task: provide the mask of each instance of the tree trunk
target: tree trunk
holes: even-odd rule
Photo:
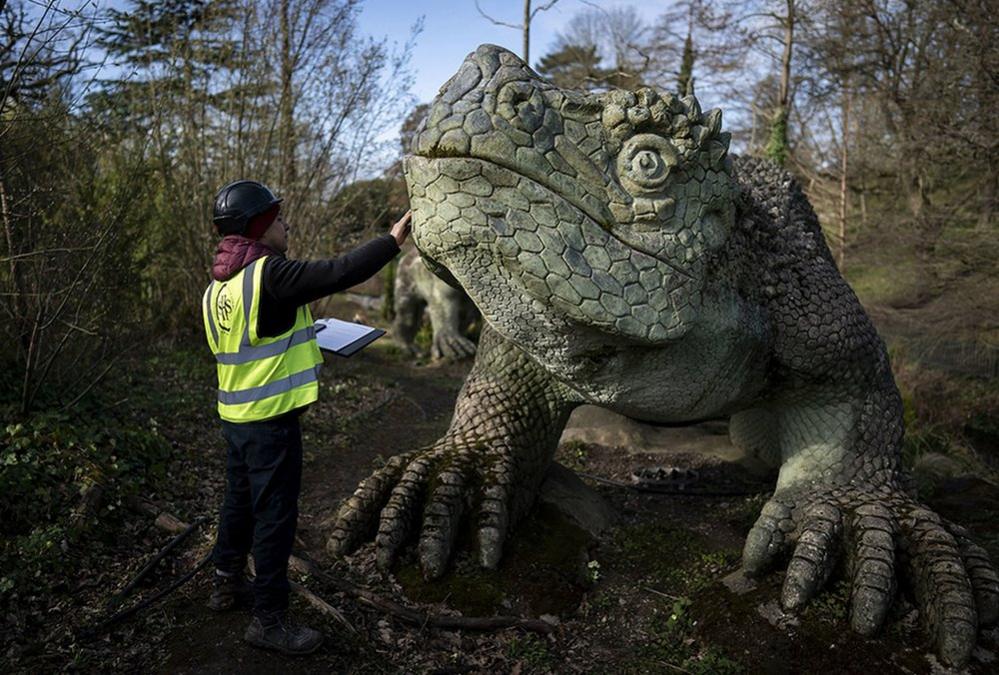
[[[868,219],[868,213],[866,196],[867,188],[866,178],[863,178],[863,174],[861,174],[860,199],[861,221],[861,227],[866,231]]]
[[[294,60],[289,12],[290,0],[281,0],[279,14],[279,27],[281,44],[280,65],[281,96],[280,103],[280,148],[281,156],[280,183],[283,190],[289,190],[296,178],[295,150],[296,150],[293,79],[294,75]]]
[[[795,0],[785,0],[787,13],[784,22],[784,33],[783,50],[781,60],[781,77],[779,87],[777,106],[772,119],[769,139],[765,152],[766,156],[781,165],[785,163],[788,152],[788,121],[790,110],[791,63],[793,52],[795,19]]]
[[[851,99],[850,83],[848,78],[844,86],[842,112],[841,157],[840,196],[839,231],[839,254],[838,265],[841,273],[845,271],[845,257],[847,242],[846,232],[848,203],[848,170],[850,127]]]
[[[999,183],[999,176],[996,175],[999,169],[993,155],[990,154],[987,160],[987,165],[989,169],[983,178],[983,182],[981,194],[981,209],[978,222],[978,228],[983,229],[988,228],[993,220],[993,216],[997,199],[997,183]]]
[[[523,43],[522,50],[524,62],[530,65],[529,55],[530,37],[531,11],[531,0],[525,0],[524,3],[523,26]]]
[[[781,61],[781,78],[779,92],[779,108],[786,109],[789,105],[790,85],[791,63],[793,48],[795,17],[795,7],[794,0],[786,0],[786,8],[787,12],[785,24],[783,51]]]
[[[905,190],[910,213],[917,220],[921,219],[928,201],[922,176],[920,174],[919,161],[914,156],[903,160],[903,186]]]

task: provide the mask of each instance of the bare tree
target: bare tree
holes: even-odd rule
[[[335,227],[342,204],[333,197],[363,171],[377,170],[394,160],[393,142],[375,140],[384,130],[392,128],[410,106],[408,61],[415,31],[401,48],[358,33],[359,0],[227,0],[210,3],[175,0],[141,5],[145,14],[134,11],[116,13],[117,25],[105,42],[135,73],[124,81],[108,83],[109,106],[126,108],[131,129],[120,141],[131,144],[135,132],[145,132],[151,141],[146,159],[152,165],[161,211],[154,216],[147,242],[158,254],[143,274],[151,295],[193,310],[200,299],[215,238],[210,223],[211,197],[222,183],[249,176],[265,181],[285,197],[284,208],[296,231],[292,246],[311,255],[333,252],[341,246]],[[169,330],[194,329],[183,313],[170,313],[183,324],[164,326]]]
[[[9,102],[37,99],[42,96],[57,83],[78,72],[81,63],[80,48],[87,35],[86,31],[68,31],[74,16],[61,11],[54,0],[50,0],[44,7],[40,16],[29,23],[24,2],[8,2],[4,0],[0,5],[0,114]]]
[[[888,178],[895,183],[891,192],[900,194],[911,217],[936,230],[942,222],[928,210],[937,198],[946,212],[948,202],[968,211],[977,206],[977,222],[990,222],[995,188],[995,159],[999,147],[996,108],[999,103],[996,70],[999,66],[999,30],[991,15],[988,2],[972,0],[958,3],[882,3],[869,0],[853,0],[811,10],[814,19],[803,33],[801,46],[806,57],[804,82],[809,105],[824,107],[831,118],[843,116],[844,89],[850,91],[851,109],[865,116],[853,126],[863,139],[857,139],[854,167],[862,186],[869,187]],[[934,232],[923,230],[924,240],[932,241]]]
[[[551,9],[560,0],[547,0],[532,7],[532,0],[524,0],[521,24],[516,24],[499,20],[488,14],[482,9],[479,0],[475,0],[476,7],[481,16],[495,25],[505,26],[522,32],[522,58],[525,63],[530,63],[530,35],[531,23],[538,13]]]
[[[5,28],[0,43],[2,86],[0,102],[0,221],[4,234],[0,247],[0,311],[5,317],[0,326],[9,349],[0,354],[6,372],[16,374],[21,414],[28,414],[42,398],[49,403],[72,404],[97,385],[115,362],[130,324],[121,309],[130,301],[131,220],[141,173],[97,186],[96,177],[101,168],[101,127],[76,115],[77,99],[71,79],[81,73],[81,51],[91,46],[95,16],[62,9],[51,1],[29,21],[22,5],[1,4],[0,12]],[[77,82],[77,89],[86,89],[91,81]]]
[[[565,28],[556,35],[555,50],[594,49],[599,59],[603,87],[634,88],[640,85],[649,69],[650,61],[649,49],[646,43],[647,28],[635,9],[629,6],[606,9],[595,3],[586,1],[587,8],[578,12],[570,19]]]
[[[686,94],[686,75],[681,76],[686,58],[690,66],[690,77],[696,81],[698,97],[703,104],[724,106],[726,123],[742,146],[753,152],[762,152],[778,93],[778,87],[771,84],[778,69],[779,57],[773,50],[778,33],[774,30],[772,17],[766,19],[761,16],[773,3],[751,3],[722,0],[682,0],[660,15],[652,28],[648,40],[651,58],[649,78],[663,86],[683,79],[683,89]]]
[[[839,235],[838,265],[841,272],[845,270],[847,241],[847,226],[849,202],[849,152],[851,133],[850,129],[852,94],[849,82],[843,88],[842,97],[841,120],[840,184]]]
[[[781,14],[767,11],[766,16],[775,22],[782,34],[780,63],[780,77],[777,101],[773,116],[769,140],[764,153],[779,164],[784,164],[787,158],[789,145],[788,134],[788,126],[791,102],[791,66],[795,40],[795,30],[798,19],[796,0],[785,0],[784,5],[785,11]],[[768,32],[759,32],[760,38],[771,37]]]
[[[716,2],[699,2],[694,8],[691,18],[705,32],[714,33],[716,41],[720,35],[730,46],[725,56],[735,57],[743,72],[757,70],[765,77],[776,73],[777,89],[775,99],[767,106],[768,124],[767,142],[763,151],[766,156],[783,165],[790,151],[789,126],[793,107],[794,87],[792,67],[795,43],[795,33],[806,12],[802,11],[802,0],[720,0]],[[728,87],[729,95],[735,98],[744,98],[745,81],[740,79]]]

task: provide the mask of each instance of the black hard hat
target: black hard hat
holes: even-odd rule
[[[271,190],[260,182],[249,180],[238,180],[226,185],[219,190],[215,197],[213,213],[213,222],[220,235],[235,234],[242,234],[250,220],[257,215],[280,203],[282,199],[276,197]]]

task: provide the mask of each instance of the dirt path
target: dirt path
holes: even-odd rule
[[[330,570],[398,598],[404,595],[433,611],[547,614],[560,624],[550,639],[511,631],[482,635],[411,628],[325,588],[319,578],[303,582],[341,608],[357,631],[355,635],[295,600],[295,614],[326,632],[328,642],[313,656],[291,659],[248,648],[241,640],[246,614],[213,615],[202,606],[209,590],[205,576],[133,627],[125,627],[112,634],[124,653],[141,640],[157,641],[150,670],[166,673],[492,672],[711,672],[842,672],[931,673],[935,665],[911,604],[899,602],[887,629],[873,641],[850,634],[846,620],[847,584],[837,582],[799,617],[784,616],[776,605],[782,576],[776,572],[757,584],[744,584],[735,576],[741,544],[762,503],[760,496],[690,497],[640,494],[604,486],[598,490],[618,515],[615,527],[591,545],[566,557],[557,534],[543,518],[534,518],[520,526],[499,573],[478,572],[466,556],[459,556],[454,571],[437,585],[423,585],[408,558],[391,577],[375,572],[369,549],[342,563],[325,558],[325,524],[339,503],[371,469],[374,460],[433,442],[445,429],[467,365],[427,367],[381,346],[352,359],[331,361],[323,374],[323,400],[304,421],[307,454],[298,549],[323,563]],[[655,455],[575,442],[560,447],[559,460],[577,470],[623,481],[637,465],[668,462],[661,453]],[[995,553],[999,496],[993,488],[977,483],[944,493],[941,511],[971,526]],[[999,649],[995,630],[984,636],[971,673],[990,672]],[[563,565],[575,555],[590,578],[585,580]]]

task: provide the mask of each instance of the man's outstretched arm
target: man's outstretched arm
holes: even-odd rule
[[[382,235],[336,258],[313,261],[297,261],[275,256],[269,260],[264,270],[263,284],[265,292],[280,303],[295,306],[303,305],[364,282],[376,273],[397,255],[409,232],[409,212],[393,226],[389,234]]]

